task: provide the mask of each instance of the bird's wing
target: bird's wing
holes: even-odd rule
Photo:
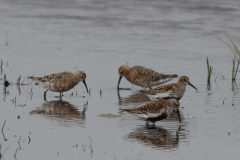
[[[179,76],[175,74],[169,75],[162,74],[155,71],[151,69],[140,66],[134,66],[136,67],[132,67],[134,71],[136,71],[137,72],[139,76],[142,80],[143,81],[151,83],[151,85],[162,84],[171,80],[178,77]]]
[[[164,109],[165,105],[165,100],[157,100],[159,101],[155,101],[148,103],[145,105],[141,107],[134,109],[130,110],[133,112],[138,113],[143,113],[147,114],[150,113],[154,113],[158,112],[163,109]]]
[[[157,117],[164,113],[164,111],[165,113],[167,108],[166,103],[167,103],[166,100],[157,100],[159,101],[154,101],[147,104],[141,107],[133,109],[121,109],[122,111],[126,111],[131,114],[139,118],[140,119],[145,119],[150,118]]]
[[[169,91],[173,90],[176,84],[177,83],[175,83],[171,84],[162,86],[149,90],[143,91],[145,90],[141,91],[139,91],[146,94],[155,95],[159,93],[165,93]]]
[[[73,74],[74,73],[68,72],[59,72],[61,73],[57,73],[49,75],[42,77],[33,77],[33,80],[44,83],[45,82],[53,83],[57,83],[63,80],[66,80],[72,78]]]
[[[159,75],[159,73],[151,69],[140,66],[136,66],[136,70],[138,74],[142,79],[146,81],[146,80],[148,81],[152,81],[156,80],[160,78]]]

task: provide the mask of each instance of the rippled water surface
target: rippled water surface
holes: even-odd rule
[[[239,45],[240,35],[240,2],[236,0],[206,0],[200,1],[194,0],[166,1],[151,0],[147,1],[135,0],[67,0],[1,0],[0,5],[0,58],[3,62],[0,74],[2,93],[0,97],[0,126],[4,125],[0,139],[2,159],[14,159],[14,154],[17,160],[33,159],[37,160],[48,159],[55,160],[76,159],[117,160],[121,159],[144,160],[171,159],[198,160],[209,159],[240,159],[240,122],[239,79],[237,75],[237,85],[231,85],[231,76],[233,55],[227,46],[216,37],[225,38],[221,27],[228,33],[235,43]],[[141,65],[162,73],[169,73],[188,76],[192,84],[198,88],[198,93],[188,85],[184,96],[180,101],[180,112],[182,121],[180,125],[176,112],[172,114],[170,118],[156,123],[155,127],[145,125],[145,122],[138,120],[126,113],[119,113],[119,108],[134,108],[145,104],[150,101],[148,97],[139,92],[140,87],[133,85],[123,78],[119,86],[132,89],[116,91],[118,79],[118,67],[125,64],[130,66]],[[28,80],[27,76],[42,76],[63,71],[74,71],[83,70],[87,75],[86,83],[91,90],[90,95],[86,93],[83,83],[79,83],[75,88],[65,93],[61,102],[58,97],[58,93],[48,92],[46,101],[43,97],[44,89]],[[214,69],[211,84],[207,84],[207,76],[206,55]],[[4,89],[3,81],[4,73],[11,85]],[[19,86],[15,84],[21,74],[21,83],[28,84]],[[106,114],[119,116],[98,116]],[[169,83],[178,81],[174,79]]]

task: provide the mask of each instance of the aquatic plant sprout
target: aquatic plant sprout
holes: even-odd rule
[[[217,38],[220,40],[224,43],[227,44],[230,49],[234,55],[233,63],[232,78],[232,83],[235,82],[238,69],[240,61],[240,52],[236,45],[231,39],[227,33],[223,30],[223,32],[226,37],[229,41],[230,42],[227,42],[221,39],[222,38]],[[235,68],[235,58],[237,61],[236,70]]]
[[[209,62],[208,57],[206,57],[207,59],[207,65],[208,73],[208,77],[207,80],[209,84],[210,82],[210,81],[212,73],[213,68],[210,64],[209,66]]]

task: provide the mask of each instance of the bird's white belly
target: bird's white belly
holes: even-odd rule
[[[147,94],[147,95],[150,99],[151,100],[163,99],[164,98],[170,97],[170,93],[168,92],[164,93],[158,93],[154,95]]]

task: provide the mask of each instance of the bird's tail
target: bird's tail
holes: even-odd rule
[[[169,79],[177,78],[179,76],[176,74],[173,74],[169,75],[162,75],[166,78],[171,78]]]
[[[176,74],[174,74],[170,77],[173,78],[177,78],[179,76]]]
[[[139,90],[139,92],[144,93],[146,93],[145,90]]]
[[[27,77],[36,81],[41,81],[42,79],[42,77]]]
[[[177,74],[169,74],[171,75],[167,74],[161,74],[162,78],[165,79],[171,79],[179,77],[178,76]]]
[[[121,111],[118,113],[126,112],[124,111],[129,112],[129,109],[118,109]]]
[[[157,91],[153,90],[139,90],[140,92],[145,94],[148,95],[155,95]]]

